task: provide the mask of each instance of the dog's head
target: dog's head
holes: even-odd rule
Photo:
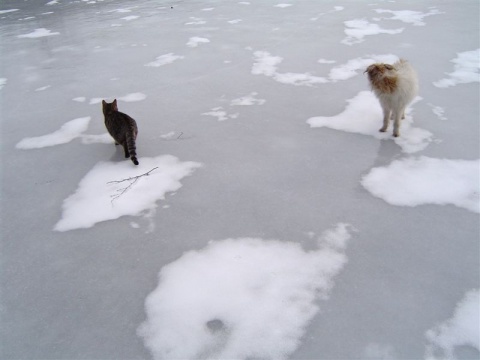
[[[367,68],[364,73],[368,74],[370,80],[378,79],[380,77],[391,74],[391,72],[396,70],[395,69],[393,65],[388,64],[380,63],[376,63],[367,67]]]

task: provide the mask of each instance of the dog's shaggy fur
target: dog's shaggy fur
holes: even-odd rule
[[[399,137],[400,120],[405,117],[404,113],[407,105],[414,99],[418,92],[418,81],[416,73],[409,63],[406,60],[402,59],[392,65],[380,63],[370,65],[366,70],[373,91],[379,100],[383,111],[383,125],[379,132],[387,132],[390,117],[392,116],[394,120],[394,125],[393,136]]]

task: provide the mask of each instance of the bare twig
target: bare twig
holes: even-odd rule
[[[132,188],[135,183],[142,177],[145,176],[149,176],[151,172],[152,172],[159,167],[155,167],[147,172],[140,175],[120,180],[116,180],[108,182],[106,183],[108,184],[112,184],[126,182],[130,182],[128,183],[130,184],[123,188],[119,189],[116,190],[117,194],[113,195],[111,195],[112,201],[111,199],[112,206],[114,201],[120,197]]]
[[[121,180],[116,180],[108,182],[107,183],[107,184],[114,183],[122,183],[120,182],[135,180],[143,176],[147,176],[154,170],[158,168],[159,167],[156,167],[143,174],[136,176]]]
[[[183,134],[183,132],[181,132],[179,136],[178,135],[177,139],[181,139],[180,138]]]

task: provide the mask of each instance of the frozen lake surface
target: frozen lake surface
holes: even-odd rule
[[[20,1],[4,0],[0,5],[1,62],[0,75],[2,168],[1,175],[1,359],[479,359],[480,214],[480,73],[479,4],[475,1],[222,1],[206,0],[184,1]],[[399,139],[378,131],[383,120],[380,105],[370,89],[364,71],[372,62],[392,62],[406,57],[419,74],[420,92],[406,112]],[[133,165],[105,131],[101,102],[118,99],[119,109],[136,119],[139,129],[137,148],[140,166]]]

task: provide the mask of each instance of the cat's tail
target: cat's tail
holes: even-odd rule
[[[135,139],[136,137],[134,131],[128,131],[126,135],[126,142],[128,151],[130,155],[130,158],[135,165],[139,165],[139,163],[137,159]]]

